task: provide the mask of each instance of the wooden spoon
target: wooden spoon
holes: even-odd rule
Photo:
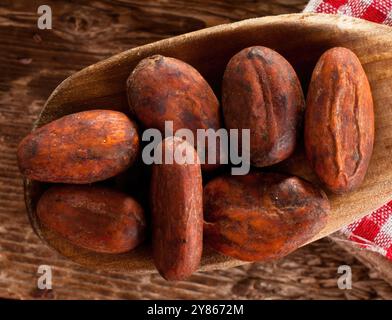
[[[35,125],[37,127],[65,115],[83,110],[105,108],[120,110],[129,113],[125,92],[125,83],[128,76],[137,63],[142,59],[153,54],[159,54],[174,57],[188,62],[201,72],[220,97],[220,85],[224,69],[228,61],[235,53],[248,46],[261,45],[275,49],[290,61],[298,73],[305,91],[315,63],[324,51],[335,46],[347,47],[356,53],[363,65],[371,84],[375,106],[376,131],[374,152],[365,181],[357,191],[343,196],[329,195],[332,208],[327,225],[312,241],[323,237],[360,218],[381,205],[392,199],[392,28],[348,17],[316,14],[292,14],[246,20],[231,24],[222,25],[186,34],[129,50],[86,68],[68,78],[59,85],[50,96]],[[41,194],[48,184],[25,180],[25,197],[27,209],[31,223],[36,233],[50,245],[63,255],[82,265],[100,269],[130,272],[150,272],[155,270],[151,257],[149,243],[129,253],[120,255],[99,254],[76,247],[39,224],[36,214],[36,204]],[[201,270],[207,270],[230,267],[244,263],[215,253],[205,248]],[[277,168],[297,174],[310,180],[314,179],[300,151],[294,156]]]

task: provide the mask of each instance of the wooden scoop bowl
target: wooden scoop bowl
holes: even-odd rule
[[[225,67],[228,61],[235,53],[248,46],[261,45],[275,49],[290,61],[296,70],[302,82],[305,93],[314,65],[322,53],[331,47],[340,46],[347,47],[356,53],[363,65],[371,84],[375,107],[375,118],[376,130],[374,151],[365,181],[357,191],[341,196],[329,194],[332,208],[326,227],[312,241],[321,238],[360,218],[381,205],[392,199],[392,28],[348,17],[316,14],[291,14],[252,19],[205,29],[164,40],[129,50],[86,68],[66,79],[56,88],[47,101],[34,127],[40,126],[65,115],[89,109],[114,109],[129,113],[125,90],[126,79],[132,70],[140,60],[150,55],[159,54],[184,60],[200,71],[220,98],[220,85]],[[25,197],[28,214],[35,232],[51,246],[63,255],[84,266],[107,270],[127,272],[151,272],[155,270],[152,260],[148,243],[129,253],[118,255],[100,254],[76,247],[44,227],[39,222],[36,215],[36,204],[42,192],[49,184],[29,180],[25,180]],[[300,150],[292,158],[277,166],[277,169],[290,172],[316,182]],[[226,268],[244,263],[218,254],[205,247],[201,270]]]

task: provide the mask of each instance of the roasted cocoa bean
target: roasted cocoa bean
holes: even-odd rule
[[[268,166],[279,162],[289,157],[295,149],[298,132],[302,120],[304,107],[304,99],[301,86],[293,67],[280,54],[268,48],[257,46],[244,49],[238,53],[229,61],[224,74],[222,92],[222,105],[226,129],[250,129],[250,162],[259,167]]]
[[[197,143],[196,136],[196,129],[209,129],[218,130],[221,126],[219,103],[214,93],[206,81],[197,70],[185,62],[173,58],[156,55],[144,59],[138,64],[129,77],[127,83],[127,89],[129,105],[133,113],[145,128],[154,128],[158,129],[163,133],[165,130],[165,121],[172,121],[174,134],[178,129],[190,129],[195,137],[195,148]],[[217,165],[207,163],[202,165],[202,169],[214,169]],[[206,163],[208,158],[208,140],[205,138],[206,152]],[[219,164],[219,148],[216,152],[215,162]],[[211,152],[215,152],[214,148]]]
[[[196,152],[190,144],[178,138],[165,138],[158,148],[165,154],[172,153],[180,148],[191,155],[195,161],[180,164],[175,161],[170,165],[167,160],[162,164],[155,164],[152,169],[151,190],[152,233],[153,254],[155,265],[162,276],[168,280],[183,280],[190,276],[199,266],[202,253],[203,222],[202,185],[201,171]]]
[[[127,169],[134,161],[139,149],[139,140],[135,124],[124,114],[116,111],[104,110],[92,110],[68,115],[56,120],[37,129],[23,139],[19,145],[17,154],[19,167],[23,175],[30,179],[48,182],[82,184],[90,183],[107,179]]]
[[[40,199],[37,206],[37,214],[40,222],[48,228],[66,239],[75,245],[94,251],[104,253],[121,253],[129,251],[136,247],[144,240],[146,224],[142,207],[132,198],[123,193],[106,188],[74,185],[60,185],[52,187],[45,192]]]
[[[275,259],[285,256],[307,242],[324,227],[329,209],[329,202],[324,192],[298,177],[293,177],[272,173],[252,173],[245,176],[222,176],[211,181],[204,187],[204,236],[207,244],[222,254],[246,261],[263,261]]]
[[[364,179],[370,160],[373,148],[374,136],[374,116],[372,96],[370,86],[366,75],[357,56],[349,49],[338,47],[329,50],[323,54],[314,69],[308,92],[305,121],[305,144],[307,157],[314,170],[326,188],[336,193],[344,193],[358,188]]]

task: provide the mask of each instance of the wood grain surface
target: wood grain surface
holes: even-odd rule
[[[83,299],[145,298],[181,298],[272,299],[285,298],[392,299],[392,288],[379,274],[368,268],[329,240],[321,240],[297,251],[283,260],[269,264],[254,264],[218,272],[198,273],[188,282],[168,283],[157,275],[131,276],[87,270],[61,257],[42,243],[33,232],[29,224],[24,206],[22,181],[16,165],[15,150],[20,139],[30,131],[32,125],[48,96],[61,81],[78,70],[121,51],[157,40],[214,25],[260,16],[301,11],[307,0],[229,1],[45,1],[53,10],[53,30],[41,30],[37,28],[37,9],[41,2],[25,0],[3,0],[0,4],[0,102],[0,297],[21,299],[42,298]],[[349,264],[353,270],[353,290],[339,290],[336,286],[338,265]],[[43,264],[53,266],[53,291],[37,290],[38,266]]]

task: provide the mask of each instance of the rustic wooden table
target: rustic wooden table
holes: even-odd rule
[[[157,275],[136,276],[87,270],[66,260],[44,245],[33,232],[28,222],[24,207],[22,181],[16,165],[15,150],[20,139],[30,131],[32,125],[49,94],[61,81],[79,69],[127,49],[161,39],[199,29],[252,17],[301,11],[308,0],[230,1],[214,1],[210,0],[188,1],[145,0],[141,1],[110,0],[82,1],[75,2],[60,0],[43,2],[51,7],[53,16],[53,30],[41,30],[37,29],[37,9],[43,1],[21,0],[2,0],[0,6],[0,128],[0,298],[30,299],[35,298],[82,299],[182,298],[193,299],[211,298],[242,299],[297,299],[312,298],[367,299],[371,298],[392,299],[392,287],[387,283],[390,279],[384,267],[377,272],[373,264],[389,266],[384,260],[371,254],[356,253],[356,258],[329,239],[324,239],[312,244],[277,262],[266,264],[254,264],[222,271],[195,274],[190,281],[168,283]],[[53,289],[48,291],[37,289],[38,269],[39,265],[50,265],[53,269]],[[337,288],[338,268],[341,264],[352,266],[353,278],[353,290],[341,290]]]

